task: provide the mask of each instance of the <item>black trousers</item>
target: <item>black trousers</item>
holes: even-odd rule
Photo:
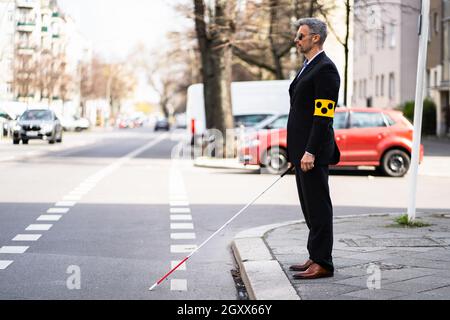
[[[302,210],[309,230],[309,234],[307,247],[311,260],[330,271],[334,271],[332,258],[333,238],[333,209],[330,195],[328,178],[329,176],[329,170],[328,166],[320,166],[314,167],[311,171],[304,173],[299,166],[296,166],[296,182]]]

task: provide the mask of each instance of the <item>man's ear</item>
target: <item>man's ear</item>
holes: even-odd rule
[[[313,35],[313,41],[315,44],[319,44],[321,40],[321,39],[320,35]]]

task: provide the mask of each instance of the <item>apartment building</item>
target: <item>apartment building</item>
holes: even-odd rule
[[[0,101],[11,100],[13,99],[13,74],[14,52],[15,19],[15,0],[0,0],[0,77]]]
[[[360,0],[355,0],[354,21],[354,46],[353,93],[351,101],[353,106],[395,108],[407,101],[415,100],[415,93],[419,42],[418,29],[418,16],[420,12],[420,0],[382,0],[375,2]]]
[[[76,112],[80,102],[80,63],[90,61],[92,54],[92,46],[79,32],[75,23],[71,17],[64,14],[59,8],[56,0],[0,0],[0,101],[17,101],[32,104],[48,105],[57,110],[67,110],[66,105],[70,105],[72,110]]]
[[[436,131],[438,136],[450,135],[450,99],[449,95],[450,91],[450,44],[449,40],[450,28],[450,0],[431,0],[430,17],[430,36],[427,65],[427,94],[435,103],[437,108]]]

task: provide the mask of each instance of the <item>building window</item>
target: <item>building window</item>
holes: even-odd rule
[[[375,89],[375,96],[378,97],[379,95],[379,76],[376,76]]]
[[[363,97],[366,98],[367,96],[367,81],[365,78],[363,86],[364,88],[363,93]]]
[[[388,37],[389,47],[391,48],[395,48],[396,44],[395,23],[390,23],[388,27]]]
[[[438,87],[439,86],[438,77],[438,73],[436,69],[434,72],[434,87]]]
[[[380,96],[383,97],[384,97],[384,75],[382,75],[380,79]]]
[[[389,97],[392,101],[395,97],[395,77],[394,73],[390,73],[389,76]]]
[[[374,69],[374,57],[372,56],[370,56],[370,78],[373,79]]]
[[[439,32],[439,28],[440,30],[439,25],[440,21],[438,12],[435,12],[433,16],[433,20],[434,30],[437,35]]]

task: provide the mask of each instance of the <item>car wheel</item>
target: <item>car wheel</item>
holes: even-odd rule
[[[271,174],[279,174],[287,170],[288,166],[288,159],[286,150],[276,147],[268,150],[264,161],[265,169],[264,171],[266,171]]]
[[[62,143],[63,137],[63,135],[61,131],[60,137],[57,139],[56,140],[57,143]]]
[[[403,177],[408,171],[410,167],[411,161],[410,157],[404,150],[395,149],[387,152],[383,157],[381,163],[380,170],[384,175],[392,177]]]
[[[14,139],[13,142],[14,145],[18,145],[20,142],[20,140],[18,139]]]
[[[29,140],[27,139],[22,139],[22,143],[25,145],[27,145],[29,142]]]

